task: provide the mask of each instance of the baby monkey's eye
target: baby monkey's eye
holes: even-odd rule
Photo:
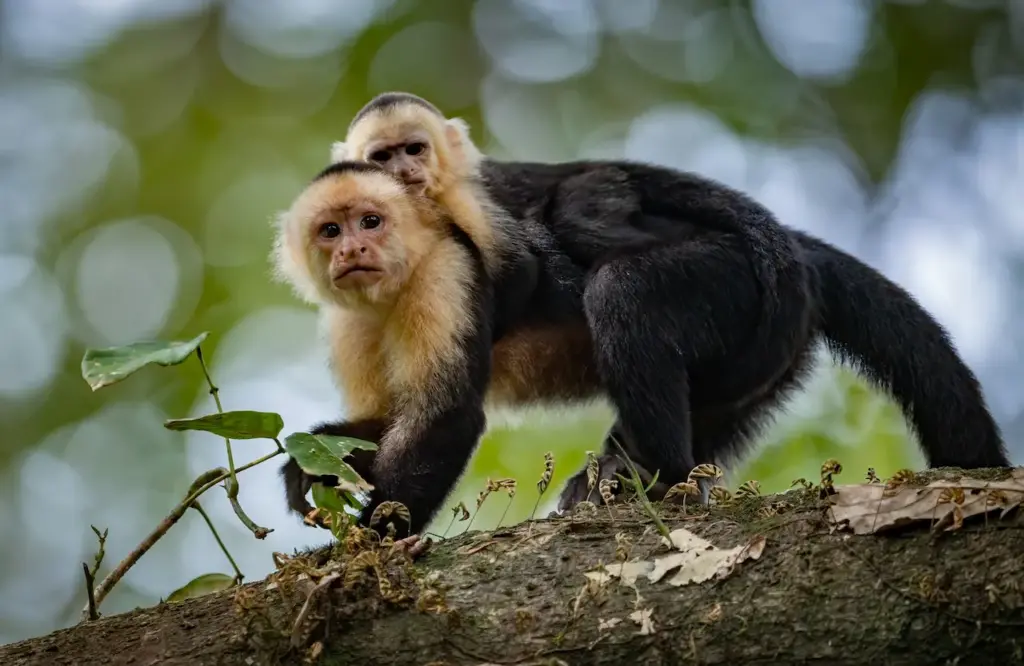
[[[319,236],[326,239],[334,238],[341,234],[340,226],[332,222],[321,224],[318,232]]]
[[[370,156],[370,160],[376,162],[387,162],[390,158],[390,152],[386,150],[380,150],[373,152]]]
[[[378,227],[381,223],[381,218],[376,215],[370,214],[362,217],[360,223],[361,228],[366,229],[373,229]]]
[[[416,143],[411,143],[406,146],[405,151],[408,155],[413,156],[421,153],[426,147],[424,143],[420,142],[414,142]]]

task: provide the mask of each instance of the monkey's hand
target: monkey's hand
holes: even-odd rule
[[[558,513],[570,512],[579,502],[588,501],[596,505],[602,505],[604,502],[599,489],[602,480],[614,480],[618,481],[612,492],[616,496],[625,490],[617,475],[621,475],[627,479],[631,476],[628,468],[616,454],[605,454],[598,457],[598,471],[597,478],[593,486],[589,486],[589,481],[586,468],[570,478],[560,496],[558,507]],[[655,498],[663,495],[667,490],[668,486],[659,481],[650,490],[648,495]],[[646,485],[650,484],[653,477],[643,466],[634,463],[642,482]]]
[[[430,538],[423,539],[418,535],[412,535],[396,541],[393,546],[395,551],[404,553],[411,559],[415,559],[428,551],[432,543]]]
[[[338,486],[338,478],[332,475],[324,476],[313,476],[305,473],[294,459],[290,457],[281,470],[289,509],[303,517],[304,524],[327,528],[322,515],[307,501],[306,496],[315,481],[327,486]],[[311,429],[311,434],[323,434],[337,436],[348,436],[367,440],[376,443],[380,441],[385,423],[379,420],[363,420],[352,422],[322,423]],[[376,452],[356,448],[347,456],[345,462],[364,479],[373,484],[371,470]]]

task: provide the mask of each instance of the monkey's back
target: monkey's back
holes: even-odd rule
[[[783,246],[781,252],[793,253],[789,230],[779,223],[768,209],[740,192],[700,175],[664,167],[622,160],[583,160],[554,164],[535,162],[504,162],[485,160],[481,167],[481,178],[495,202],[520,223],[532,222],[544,226],[552,235],[558,245],[576,264],[589,271],[608,259],[669,243],[721,238],[732,234],[751,244],[751,251],[761,253],[767,248],[771,253],[764,258],[786,260],[771,248],[755,246]]]

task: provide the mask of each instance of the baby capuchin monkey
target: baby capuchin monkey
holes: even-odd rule
[[[811,366],[813,344],[821,339],[839,359],[851,362],[869,379],[893,395],[910,421],[931,466],[992,467],[1009,465],[999,431],[986,406],[976,378],[955,352],[944,330],[904,290],[857,259],[812,236],[784,227],[767,209],[738,192],[698,175],[626,161],[583,161],[554,164],[492,161],[473,147],[465,122],[447,118],[428,101],[406,93],[386,93],[369,102],[354,118],[345,141],[331,147],[334,161],[367,159],[450,213],[480,255],[479,268],[489,287],[487,330],[491,378],[465,387],[468,393],[485,386],[488,405],[575,404],[601,397],[610,400],[616,415],[599,461],[601,479],[623,472],[613,438],[647,474],[660,473],[655,495],[683,479],[697,463],[722,462],[741,453],[785,396],[799,387]],[[386,431],[381,440],[371,471],[388,479],[381,488],[409,505],[418,529],[430,519],[464,467],[474,446],[463,438],[453,447],[435,448],[431,439],[401,459],[389,449],[397,439]],[[569,480],[559,499],[560,511],[587,497],[600,504],[583,470]],[[310,480],[285,470],[290,506],[302,514]],[[459,436],[482,430],[481,420],[456,427],[455,417],[448,423]],[[427,410],[438,392],[422,392],[418,407]],[[349,424],[322,424],[321,431],[342,434]],[[365,384],[345,382],[346,394],[354,399]],[[446,377],[444,396],[459,382]]]
[[[387,123],[363,122],[362,114],[353,120],[346,142],[336,142],[331,148],[331,162],[366,161],[380,165],[405,183],[410,193],[427,197],[442,207],[471,238],[482,254],[485,266],[493,278],[501,275],[496,300],[502,304],[493,324],[496,339],[504,336],[507,322],[517,319],[527,306],[538,284],[541,260],[531,253],[531,243],[550,250],[555,239],[538,228],[529,230],[518,224],[500,207],[495,205],[478,174],[483,156],[469,137],[469,125],[460,118],[446,119],[435,107],[417,97],[409,96],[388,108]],[[556,270],[556,275],[575,269],[566,262]]]
[[[323,170],[278,219],[274,258],[278,278],[290,284],[301,298],[318,306],[328,331],[333,372],[348,401],[350,416],[346,422],[322,425],[312,432],[355,437],[380,443],[375,455],[357,452],[350,463],[375,488],[361,517],[364,525],[375,508],[384,499],[402,502],[412,510],[411,534],[417,534],[433,514],[423,509],[439,505],[462,471],[485,427],[483,399],[491,374],[493,291],[480,249],[463,229],[432,200],[408,193],[403,182],[375,164],[342,161]],[[290,508],[304,515],[313,510],[305,498],[313,480],[292,459],[283,468]]]

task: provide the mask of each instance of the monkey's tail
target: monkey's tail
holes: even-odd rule
[[[852,364],[868,379],[893,396],[913,426],[930,466],[952,466],[971,468],[1010,465],[998,427],[986,406],[978,380],[958,355],[946,331],[902,288],[859,260],[821,240],[800,232],[794,232],[818,278],[820,329],[830,350],[837,359]]]

